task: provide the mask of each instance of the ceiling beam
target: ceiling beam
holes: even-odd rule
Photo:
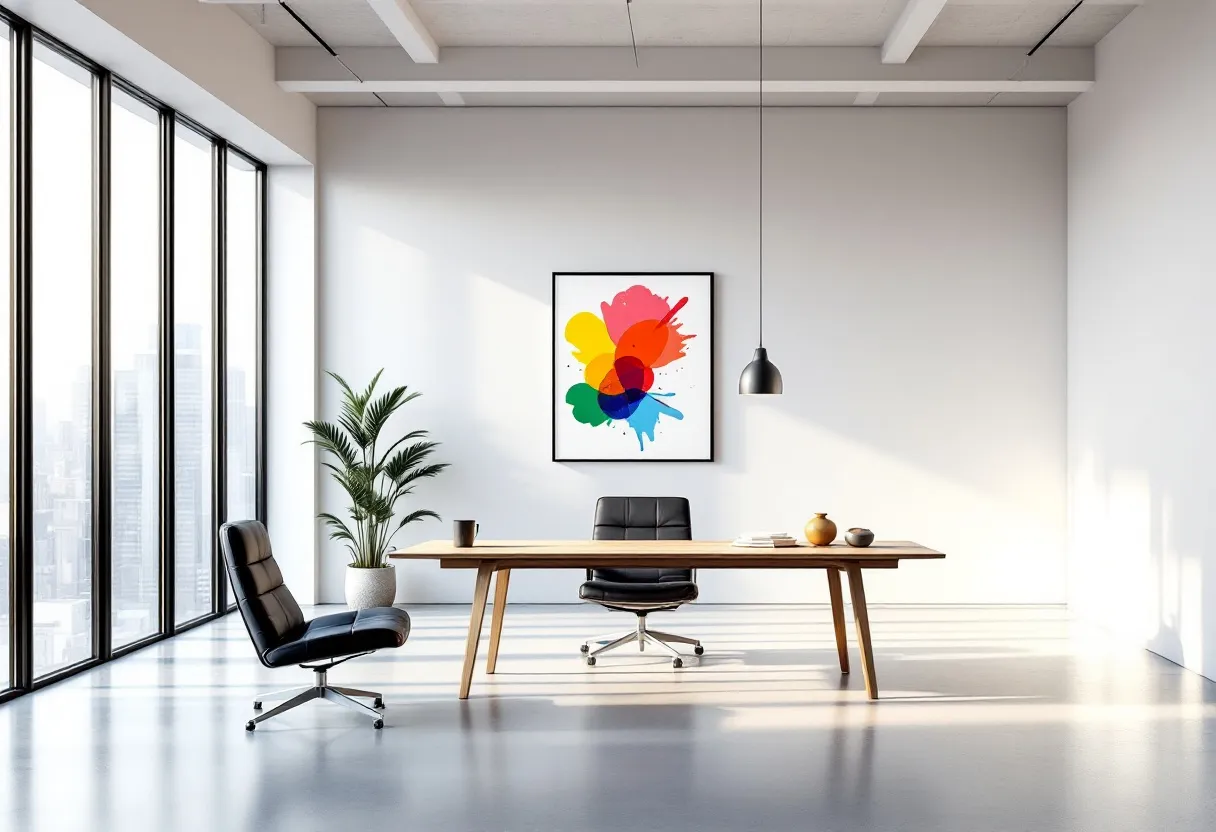
[[[375,47],[344,50],[343,58],[364,81],[356,81],[317,47],[284,47],[276,50],[276,79],[283,90],[306,93],[339,92],[530,93],[757,93],[755,47],[683,47],[646,49],[640,70],[634,65],[631,48],[604,47],[566,48],[448,47],[442,64],[415,64],[395,48]],[[1024,69],[1024,51],[1018,48],[924,47],[911,64],[883,64],[876,48],[798,47],[770,47],[765,50],[765,91],[775,93],[830,92],[869,93],[898,92],[1083,92],[1091,87],[1095,76],[1092,48],[1046,48]]]
[[[881,53],[881,61],[885,64],[905,64],[946,4],[946,0],[908,0],[884,42]]]
[[[423,92],[473,94],[518,93],[618,93],[663,94],[757,93],[756,82],[730,81],[560,81],[497,80],[479,81],[373,81],[282,81],[279,86],[286,91],[305,93],[414,93]],[[1082,93],[1094,86],[1091,80],[1026,81],[993,80],[973,81],[808,80],[765,82],[765,95],[788,93],[881,93],[886,92],[919,93],[1055,93]]]
[[[439,62],[440,49],[408,0],[367,0],[369,5],[393,35],[412,60],[416,63],[434,64]]]

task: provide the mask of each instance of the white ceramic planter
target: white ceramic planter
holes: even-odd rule
[[[358,568],[348,565],[345,580],[345,597],[349,608],[359,610],[392,605],[395,599],[396,585],[394,565],[378,568]]]

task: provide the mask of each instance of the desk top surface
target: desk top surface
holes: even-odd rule
[[[680,566],[686,561],[710,566],[717,558],[730,563],[732,568],[751,559],[767,563],[788,559],[791,563],[816,561],[885,562],[909,559],[944,559],[945,554],[909,541],[877,541],[868,548],[855,548],[839,543],[824,547],[803,545],[782,548],[733,546],[729,541],[676,540],[672,541],[637,540],[631,541],[553,540],[509,541],[480,540],[472,547],[455,547],[450,540],[432,540],[392,552],[389,557],[397,559],[433,559],[453,561],[495,561],[507,566],[513,561],[527,562],[552,561],[570,565],[612,566],[617,561],[629,561],[631,565]]]

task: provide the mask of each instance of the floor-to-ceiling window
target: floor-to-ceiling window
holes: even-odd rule
[[[259,171],[253,163],[233,152],[227,155],[226,182],[226,333],[226,442],[227,448],[226,521],[257,518],[257,386],[259,381],[258,350],[260,198]]]
[[[176,621],[184,622],[212,612],[213,532],[212,514],[213,460],[213,347],[214,287],[213,206],[214,148],[211,140],[182,124],[176,124],[174,144],[174,273],[175,295],[173,328],[174,338],[174,520]]]
[[[216,560],[218,524],[226,517],[259,518],[261,513],[260,368],[264,165],[202,126],[0,7],[0,368],[0,637],[0,702],[225,612],[226,577]]]
[[[112,642],[118,648],[159,632],[160,574],[159,473],[160,467],[159,326],[160,285],[159,246],[159,111],[122,88],[114,88],[111,101],[110,336],[111,535]]]
[[[34,43],[32,83],[32,289],[33,523],[33,665],[35,678],[91,657],[93,653],[92,415],[93,319],[93,76],[90,71],[42,43]]]
[[[226,334],[224,357],[225,408],[224,435],[226,458],[224,519],[229,521],[258,518],[258,458],[260,451],[258,419],[260,373],[258,344],[261,284],[261,171],[252,160],[230,149],[225,153],[225,213],[224,326]],[[225,603],[234,603],[229,590]]]

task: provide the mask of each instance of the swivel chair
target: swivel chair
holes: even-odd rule
[[[640,652],[649,644],[671,653],[673,667],[683,667],[683,657],[670,643],[693,644],[695,655],[702,655],[704,651],[700,641],[689,637],[651,630],[646,627],[646,616],[652,612],[673,610],[685,603],[696,600],[698,593],[694,570],[681,568],[596,568],[587,570],[587,581],[580,586],[580,598],[613,610],[634,613],[637,617],[636,629],[590,639],[580,647],[589,666],[594,666],[598,655],[636,641]],[[686,498],[666,497],[601,497],[597,502],[593,534],[594,540],[691,540],[691,523],[689,502]]]

